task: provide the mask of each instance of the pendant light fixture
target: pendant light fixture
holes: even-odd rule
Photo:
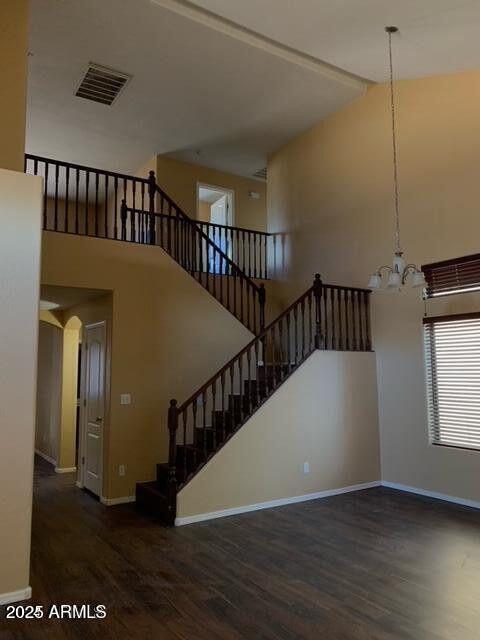
[[[399,289],[408,282],[413,287],[425,287],[425,280],[422,271],[415,264],[406,264],[400,242],[399,190],[398,185],[397,137],[393,72],[392,43],[392,34],[397,33],[399,28],[392,26],[385,27],[388,39],[389,68],[390,76],[390,98],[392,135],[393,169],[395,228],[395,250],[392,266],[384,265],[378,268],[376,272],[371,275],[368,286],[372,289],[386,288],[391,289]]]

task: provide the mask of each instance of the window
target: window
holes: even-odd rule
[[[430,298],[454,294],[480,290],[480,254],[474,254],[440,262],[422,265],[422,269],[427,284],[426,289],[426,297]]]
[[[480,313],[427,318],[424,319],[424,331],[427,383],[429,427],[430,441],[434,444],[473,449],[480,449]]]

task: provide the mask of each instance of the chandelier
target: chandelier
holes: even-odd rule
[[[406,263],[400,242],[399,190],[398,185],[397,135],[396,125],[395,101],[393,75],[392,42],[392,34],[397,33],[399,28],[392,26],[385,27],[388,38],[389,70],[390,76],[390,95],[392,138],[393,164],[394,201],[395,221],[395,248],[392,266],[382,265],[371,276],[368,284],[369,288],[378,290],[382,288],[399,289],[408,283],[413,287],[425,287],[425,280],[422,271],[415,265]]]

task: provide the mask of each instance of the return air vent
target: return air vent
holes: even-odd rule
[[[79,86],[75,94],[76,96],[107,105],[111,105],[131,78],[130,75],[105,67],[90,62],[88,69]]]
[[[267,169],[265,166],[264,168],[254,173],[253,176],[254,177],[264,180],[267,180]]]

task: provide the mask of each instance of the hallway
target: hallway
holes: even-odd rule
[[[32,603],[49,608],[53,603],[104,604],[107,610],[106,620],[46,620],[6,621],[1,609],[0,640],[24,640],[89,638],[196,640],[264,639],[387,640],[471,640],[478,638],[480,583],[479,512],[381,488],[174,529],[166,529],[138,515],[133,504],[107,508],[74,486],[72,474],[56,475],[45,461],[37,460],[35,483],[32,554]]]

